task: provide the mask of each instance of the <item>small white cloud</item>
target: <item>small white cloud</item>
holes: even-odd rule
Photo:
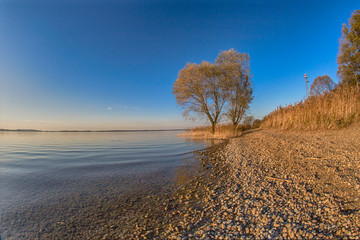
[[[106,108],[107,111],[116,110],[130,111],[128,110],[138,111],[142,109],[134,106],[122,105],[113,105],[115,106],[110,106]]]

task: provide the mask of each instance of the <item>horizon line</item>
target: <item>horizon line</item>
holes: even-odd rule
[[[137,129],[123,130],[119,129],[107,130],[47,130],[29,129],[0,129],[0,132],[139,132],[158,131],[183,131],[187,128],[177,128],[175,129],[141,129],[135,130]]]

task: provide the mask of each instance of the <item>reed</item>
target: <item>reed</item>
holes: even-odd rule
[[[217,124],[215,128],[215,132],[213,135],[212,131],[212,127],[210,126],[202,126],[191,128],[185,130],[185,133],[181,134],[182,135],[186,137],[197,138],[218,139],[226,139],[234,137],[240,136],[242,132],[252,127],[251,125],[247,125],[241,124],[236,127],[235,127],[231,124]]]
[[[278,107],[277,109],[266,116],[261,123],[262,128],[300,129],[306,129],[310,130],[321,129],[337,129],[346,127],[356,122],[360,122],[360,89],[358,88],[345,85],[336,88],[329,93],[318,96],[312,96],[303,101],[301,101],[293,105],[289,105],[284,107]]]

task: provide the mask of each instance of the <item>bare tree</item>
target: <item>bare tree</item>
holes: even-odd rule
[[[339,51],[337,60],[338,64],[338,71],[337,73],[342,82],[347,84],[359,86],[360,78],[360,10],[356,10],[358,11],[354,11],[349,21],[349,26],[343,23],[342,32],[342,37],[340,43]]]
[[[203,117],[207,117],[212,126],[212,131],[214,134],[216,124],[219,122],[221,117],[223,108],[226,100],[225,86],[220,77],[220,69],[215,65],[205,61],[200,64],[193,64],[195,63],[188,64],[180,71],[178,77],[173,86],[173,93],[176,97],[177,103],[183,107],[185,116],[189,116],[189,114],[194,113]]]
[[[248,125],[250,126],[254,123],[255,119],[254,116],[250,115],[246,116],[245,116],[243,121],[244,125]]]
[[[334,89],[336,85],[328,75],[323,75],[325,76],[320,76],[316,78],[315,79],[311,86],[310,95],[313,96],[317,96],[322,95],[329,92]]]
[[[216,60],[216,63],[219,67],[221,71],[221,75],[222,81],[226,84],[227,96],[227,104],[226,106],[227,110],[226,115],[235,127],[239,124],[246,112],[249,107],[249,105],[253,99],[252,94],[252,88],[250,68],[250,58],[248,54],[244,53],[240,53],[233,49],[229,49],[231,50],[220,52]]]

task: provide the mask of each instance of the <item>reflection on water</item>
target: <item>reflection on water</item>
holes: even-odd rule
[[[220,143],[224,141],[220,139],[208,138],[210,139],[204,139],[196,137],[191,137],[184,135],[186,136],[178,136],[184,138],[185,142],[192,143],[205,144],[207,146],[212,146],[219,143]]]
[[[45,231],[60,231],[56,223],[63,220],[84,222],[86,217],[95,223],[96,219],[103,220],[103,215],[98,216],[99,211],[117,211],[111,204],[121,205],[121,197],[131,193],[147,194],[156,193],[167,188],[171,188],[175,181],[175,177],[186,177],[179,182],[186,181],[187,174],[186,169],[192,169],[198,162],[194,160],[192,151],[200,149],[213,143],[199,140],[190,141],[176,135],[180,132],[151,132],[91,133],[81,132],[73,133],[51,132],[1,132],[0,137],[0,226],[0,237],[8,236],[12,234],[18,238],[32,236],[29,232],[38,232],[40,227]],[[23,231],[25,235],[20,235],[19,231]],[[178,173],[185,169],[184,174]]]

